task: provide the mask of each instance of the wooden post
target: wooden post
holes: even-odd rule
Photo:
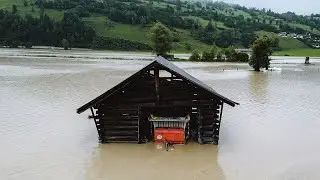
[[[225,103],[222,102],[220,111],[220,115],[219,120],[220,118],[220,123],[221,125],[222,114],[223,108],[223,104]],[[220,124],[219,127],[220,129]]]
[[[141,107],[139,104],[138,109],[138,145],[140,142],[140,125],[141,111]]]
[[[96,127],[99,137],[100,140],[102,140],[101,137],[102,139],[101,135],[101,132],[100,131],[97,123],[97,119],[94,117],[96,117],[94,112],[93,107],[89,108],[91,109],[91,112],[95,123]]]
[[[223,108],[223,104],[225,103],[222,102],[220,110],[219,124],[217,128],[218,129],[218,133],[214,139],[215,142],[213,143],[218,144],[219,142],[220,131],[221,121]]]
[[[154,70],[154,76],[155,88],[156,100],[156,104],[159,104],[160,100],[159,87],[159,71],[158,67],[155,67]]]
[[[198,125],[198,142],[199,144],[203,144],[202,134],[201,130],[202,132],[202,119],[201,110],[199,107],[197,115]]]

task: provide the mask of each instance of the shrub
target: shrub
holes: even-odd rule
[[[235,62],[236,61],[235,56],[236,52],[234,48],[232,46],[230,47],[225,49],[224,54],[225,52],[226,60],[230,62]]]
[[[201,57],[198,51],[193,51],[193,52],[190,57],[189,60],[192,61],[200,61],[201,59]]]
[[[32,44],[31,42],[27,42],[26,44],[25,42],[25,46],[27,49],[31,49],[33,45]]]
[[[222,62],[223,61],[222,54],[220,51],[217,53],[217,59],[215,59],[219,62]]]
[[[21,44],[20,43],[19,41],[12,40],[14,41],[8,41],[4,44],[7,44],[5,45],[11,48],[19,48],[17,47]]]
[[[216,56],[217,50],[217,49],[214,45],[210,50],[210,52],[209,53],[212,60],[213,61],[214,61]]]
[[[207,51],[203,51],[201,61],[211,62],[215,61],[215,53],[210,50],[209,52]]]
[[[65,49],[63,50],[68,50],[69,48],[69,42],[65,39],[63,39],[62,42],[62,47]]]
[[[26,8],[28,6],[28,2],[29,1],[25,0],[24,1],[23,3]]]
[[[203,51],[201,59],[201,61],[211,61],[210,54],[208,51]]]
[[[245,53],[239,52],[240,53],[235,53],[235,58],[234,59],[239,62],[248,62],[249,60],[249,55]]]
[[[128,51],[133,50],[143,50],[143,51],[147,50],[152,50],[152,47],[146,44],[145,44],[138,42],[122,39],[118,38],[106,37],[96,37],[93,41],[91,45],[92,48],[95,49],[101,49],[120,50]]]

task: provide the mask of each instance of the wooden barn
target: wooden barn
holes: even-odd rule
[[[90,108],[92,114],[89,118],[93,118],[98,132],[99,138],[102,143],[117,142],[124,142],[143,143],[155,139],[155,126],[162,126],[166,128],[177,126],[183,128],[185,141],[190,140],[195,140],[202,144],[218,144],[220,126],[224,102],[232,107],[239,104],[219,94],[210,87],[190,75],[172,63],[160,56],[151,63],[122,82],[78,109],[76,113],[81,113]],[[182,117],[189,117],[185,121]],[[163,136],[157,135],[158,139]],[[167,122],[159,122],[160,121],[169,121]],[[159,121],[155,122],[158,118]]]

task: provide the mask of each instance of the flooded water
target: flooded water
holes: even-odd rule
[[[190,143],[186,145],[176,145],[172,150],[166,151],[156,144],[151,143],[138,145],[134,144],[99,144],[94,123],[87,119],[89,112],[78,115],[76,109],[120,82],[151,61],[140,61],[139,59],[152,59],[153,55],[122,54],[116,53],[106,55],[101,52],[79,51],[37,50],[32,51],[0,49],[0,179],[13,180],[19,179],[30,180],[38,179],[59,180],[133,179],[137,180],[150,179],[187,179],[266,180],[300,179],[308,180],[320,179],[320,143],[318,139],[320,135],[320,80],[320,60],[311,59],[312,65],[307,66],[303,65],[304,58],[287,58],[275,57],[272,65],[274,71],[255,73],[245,64],[205,63],[178,62],[177,65],[231,99],[242,104],[234,108],[226,106],[224,111],[219,146]],[[129,60],[120,60],[122,56]],[[109,60],[104,57],[114,57]]]

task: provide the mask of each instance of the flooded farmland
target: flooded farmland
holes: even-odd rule
[[[136,180],[153,179],[187,179],[264,180],[302,179],[307,180],[320,179],[320,158],[318,154],[320,150],[320,84],[320,59],[310,59],[312,65],[307,66],[303,64],[305,58],[283,57],[274,57],[271,65],[275,71],[255,73],[246,64],[176,62],[175,64],[229,98],[240,103],[240,106],[233,107],[225,106],[220,133],[220,146],[191,143],[184,145],[176,145],[173,150],[165,151],[153,143],[141,144],[99,144],[94,122],[88,119],[89,112],[78,115],[76,109],[125,79],[150,62],[154,56],[150,54],[108,53],[80,50],[67,51],[53,50],[44,50],[0,49],[0,179],[12,180],[25,179],[69,180],[132,179]]]

